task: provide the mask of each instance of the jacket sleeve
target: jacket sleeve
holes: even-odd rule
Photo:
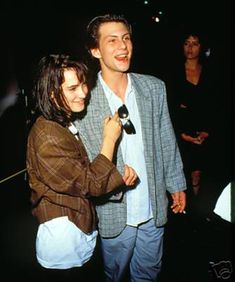
[[[91,162],[89,161],[84,147],[81,141],[77,141],[68,131],[68,134],[63,134],[65,129],[52,129],[49,135],[41,133],[37,134],[31,133],[28,140],[28,145],[27,162],[28,170],[31,175],[31,186],[37,186],[37,182],[41,182],[50,189],[54,190],[55,192],[67,194],[73,196],[79,196],[83,197],[98,196],[110,192],[124,184],[122,177],[112,162],[108,160],[105,156],[98,154],[96,158]]]
[[[186,183],[183,169],[183,165],[178,145],[173,127],[169,113],[167,101],[166,89],[164,83],[162,83],[162,93],[159,105],[161,107],[159,108],[160,114],[161,140],[163,155],[163,162],[164,168],[165,178],[167,189],[170,193],[186,190]]]

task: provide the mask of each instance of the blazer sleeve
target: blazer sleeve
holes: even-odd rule
[[[173,127],[170,116],[168,108],[167,98],[165,84],[163,83],[161,84],[162,92],[159,112],[160,112],[161,143],[162,145],[164,171],[165,175],[165,179],[167,187],[167,190],[171,193],[186,190],[186,183],[183,169],[183,165],[178,145]]]

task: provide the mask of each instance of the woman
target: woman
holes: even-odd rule
[[[38,262],[45,268],[56,269],[67,269],[81,266],[91,258],[96,242],[97,233],[96,228],[96,216],[91,197],[97,197],[107,193],[111,193],[122,184],[133,185],[137,177],[135,172],[131,167],[125,166],[125,175],[122,177],[112,162],[115,144],[121,133],[121,123],[117,113],[112,117],[108,117],[104,120],[103,141],[100,154],[90,163],[85,148],[73,123],[75,118],[82,117],[88,92],[87,79],[87,68],[83,63],[72,60],[69,56],[61,55],[50,55],[40,59],[38,74],[33,92],[36,99],[36,108],[40,115],[30,130],[27,146],[27,168],[29,176],[29,183],[32,190],[31,199],[33,206],[33,214],[40,224],[37,232],[36,245],[36,254]]]
[[[174,123],[181,152],[187,178],[192,189],[193,194],[197,195],[200,189],[201,175],[209,166],[209,144],[213,134],[213,118],[215,111],[216,93],[213,89],[214,85],[213,82],[214,78],[205,61],[206,56],[204,47],[202,43],[202,39],[199,33],[190,32],[185,35],[182,46],[184,59],[181,69],[174,73],[174,78],[171,82],[172,92],[169,100],[173,123]]]

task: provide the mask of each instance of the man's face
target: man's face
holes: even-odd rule
[[[105,23],[100,26],[99,33],[99,47],[91,50],[93,56],[99,59],[102,71],[115,72],[124,72],[129,69],[132,53],[132,45],[131,36],[126,26],[122,23],[112,22],[108,22],[110,23]]]

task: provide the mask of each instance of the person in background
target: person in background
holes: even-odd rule
[[[106,281],[124,281],[127,269],[129,272],[131,281],[156,281],[162,264],[164,226],[167,222],[168,202],[168,195],[170,195],[171,208],[174,213],[183,213],[186,203],[185,191],[186,185],[181,158],[168,111],[165,86],[164,82],[153,76],[128,72],[130,66],[133,46],[132,41],[132,30],[130,24],[122,15],[105,15],[98,16],[91,20],[87,27],[87,48],[93,59],[99,63],[100,71],[94,78],[95,82],[85,117],[76,124],[91,159],[94,158],[102,141],[102,130],[100,123],[104,116],[118,112],[123,125],[123,131],[117,151],[116,162],[118,169],[121,173],[125,162],[136,171],[139,181],[134,185],[136,189],[127,189],[116,195],[96,204],[99,221],[98,228],[101,239],[101,249],[103,257]]]
[[[0,179],[1,181],[22,170],[26,167],[25,166],[26,138],[27,138],[26,125],[26,109],[23,91],[20,86],[20,82],[18,81],[18,77],[16,73],[14,73],[14,68],[5,64],[1,72],[0,91],[0,129],[1,133],[0,160]]]
[[[182,55],[182,60],[172,68],[172,75],[165,79],[167,87],[168,101],[171,116],[184,165],[184,169],[188,185],[188,203],[187,208],[191,210],[197,216],[208,218],[213,212],[214,206],[219,195],[224,186],[226,186],[229,180],[229,175],[226,171],[229,162],[226,156],[229,146],[227,141],[229,137],[227,126],[230,122],[227,118],[228,107],[226,105],[227,88],[224,82],[223,74],[219,71],[218,64],[215,64],[214,49],[209,47],[202,33],[193,27],[189,27],[183,33],[180,48]]]
[[[209,114],[214,110],[213,107],[214,106],[211,93],[212,87],[210,86],[211,78],[208,72],[207,64],[205,66],[205,52],[201,36],[196,32],[189,32],[184,35],[182,46],[184,61],[180,69],[173,78],[171,104],[173,100],[175,104],[169,106],[173,115],[172,120],[175,125],[176,132],[184,164],[186,176],[192,189],[193,194],[197,195],[199,191],[201,182],[201,174],[202,174],[208,158],[208,144],[213,135],[212,120]]]
[[[11,77],[8,82],[7,80],[8,85],[6,87],[5,85],[4,93],[5,91],[7,92],[2,94],[4,94],[3,97],[0,98],[0,118],[8,108],[13,106],[17,103],[18,97],[21,91],[18,85],[17,81],[15,77]],[[2,89],[2,87],[0,87],[1,91]]]
[[[112,161],[115,145],[121,133],[120,119],[117,113],[104,119],[101,124],[102,132],[102,143],[95,159],[90,163],[85,148],[73,123],[75,118],[79,118],[85,108],[88,95],[87,74],[87,66],[81,62],[73,60],[69,55],[58,54],[45,56],[40,60],[33,93],[36,100],[36,110],[39,115],[29,132],[27,147],[27,168],[31,192],[32,212],[39,222],[36,239],[36,257],[43,269],[50,269],[44,273],[47,280],[57,277],[55,281],[71,281],[75,278],[69,277],[69,269],[83,266],[92,256],[96,243],[97,236],[96,215],[92,199],[108,193],[112,194],[114,190],[124,185],[133,185],[137,177],[135,171],[126,165],[123,177],[118,171]]]

